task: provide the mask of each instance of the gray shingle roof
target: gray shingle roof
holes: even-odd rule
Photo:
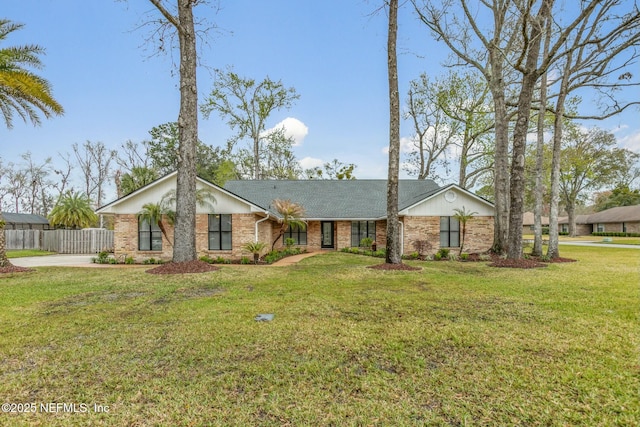
[[[373,219],[386,217],[386,202],[387,180],[259,180],[236,180],[229,181],[224,185],[225,189],[275,214],[271,207],[271,202],[275,199],[289,199],[293,202],[301,204],[306,210],[306,218],[313,219]],[[399,211],[422,200],[438,191],[440,187],[432,180],[399,180]]]
[[[594,224],[599,223],[637,222],[635,221],[640,221],[640,205],[636,205],[632,206],[627,206],[617,207],[609,209],[589,215],[588,219],[588,223]]]
[[[48,220],[44,217],[40,215],[30,214],[16,213],[2,212],[2,215],[6,223],[38,224],[49,224]]]

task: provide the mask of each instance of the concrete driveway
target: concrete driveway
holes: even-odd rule
[[[58,266],[89,266],[93,265],[90,259],[98,255],[82,255],[65,254],[61,255],[53,255],[29,257],[15,258],[10,259],[11,263],[17,266],[26,267]]]

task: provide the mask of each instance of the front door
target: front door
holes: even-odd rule
[[[321,224],[321,248],[334,248],[334,223],[330,221],[322,221]]]

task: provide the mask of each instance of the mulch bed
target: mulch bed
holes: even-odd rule
[[[151,274],[177,274],[200,273],[210,272],[219,270],[219,267],[200,260],[194,260],[196,261],[177,262],[179,263],[170,262],[145,271]]]
[[[0,267],[0,274],[7,273],[13,273],[26,272],[35,271],[29,268],[11,265],[8,266],[4,267]]]
[[[419,267],[415,267],[404,264],[403,263],[397,264],[383,263],[385,264],[378,264],[366,267],[369,268],[379,270],[391,270],[410,271],[414,271],[421,270],[421,268]]]

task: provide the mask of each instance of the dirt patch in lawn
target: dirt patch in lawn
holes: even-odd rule
[[[210,272],[219,270],[219,267],[210,264],[199,260],[194,261],[178,262],[170,262],[145,271],[151,274],[177,274],[200,273]]]
[[[366,267],[369,268],[378,270],[407,271],[415,271],[422,269],[419,267],[415,267],[407,265],[402,263],[398,264],[385,263],[383,264],[379,264]]]
[[[492,263],[488,264],[489,266],[503,268],[518,268],[523,269],[538,268],[547,267],[547,264],[545,264],[536,260],[523,258],[519,259],[505,259],[501,258],[493,261]]]

